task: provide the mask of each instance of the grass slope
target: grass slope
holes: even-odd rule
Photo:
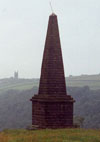
[[[67,86],[72,87],[81,87],[88,86],[91,88],[89,89],[96,90],[100,89],[100,74],[96,75],[88,75],[74,76],[70,76],[66,78],[66,82]]]
[[[61,129],[53,130],[47,129],[45,130],[37,130],[33,131],[21,130],[4,130],[4,131],[0,133],[0,142],[100,142],[100,134],[99,130],[93,130],[77,129]]]
[[[70,76],[66,78],[66,83],[67,87],[81,87],[88,86],[91,88],[89,89],[95,90],[100,89],[100,76],[99,74],[97,75],[88,75],[74,76]],[[39,79],[18,79],[18,80],[11,78],[7,78],[9,79],[0,79],[0,93],[5,91],[13,89],[14,90],[25,90],[30,89],[34,86],[38,86],[39,84]]]
[[[7,78],[9,79],[4,79],[0,80],[0,93],[4,92],[8,90],[21,90],[19,91],[31,89],[33,86],[38,86],[38,84],[39,80],[37,79],[21,79],[15,80],[17,79],[13,79]]]

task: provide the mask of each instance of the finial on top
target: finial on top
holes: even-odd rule
[[[55,15],[53,9],[51,2],[50,0],[50,5],[52,13],[52,15]]]

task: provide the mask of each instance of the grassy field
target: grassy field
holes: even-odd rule
[[[98,130],[92,130],[76,129],[63,129],[53,130],[47,129],[45,130],[36,130],[32,131],[24,130],[4,130],[4,131],[0,133],[0,142],[100,142],[100,131]]]
[[[70,79],[66,81],[67,88],[68,87],[81,87],[88,86],[91,88],[89,89],[96,90],[100,89],[100,79],[99,81],[97,80],[70,80]]]
[[[16,90],[26,90],[34,88],[32,87],[34,86],[38,86],[38,81],[34,79],[33,80],[31,79],[20,79],[16,80],[12,79],[13,80],[9,79],[3,79],[5,80],[1,80],[0,85],[0,92],[3,92],[9,90],[13,90],[11,89]]]
[[[66,82],[67,86],[72,87],[81,87],[88,86],[91,88],[89,89],[95,90],[100,89],[100,74],[96,75],[87,75],[75,76],[71,76],[66,78]]]
[[[97,75],[87,75],[75,76],[71,76],[66,78],[66,83],[67,87],[81,87],[88,86],[91,88],[89,89],[95,90],[100,89],[100,76],[99,74]],[[39,79],[19,79],[17,80],[9,78],[7,79],[1,79],[0,82],[0,92],[1,92],[13,89],[16,90],[24,90],[31,89],[33,86],[37,86],[38,88],[39,83]]]

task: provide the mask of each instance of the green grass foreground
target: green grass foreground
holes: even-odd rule
[[[60,129],[54,130],[47,129],[43,130],[36,130],[32,131],[24,130],[5,130],[2,132],[0,132],[0,142],[100,142],[100,130],[93,130],[77,129]]]

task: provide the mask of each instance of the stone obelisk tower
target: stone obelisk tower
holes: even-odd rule
[[[37,125],[41,128],[60,128],[73,127],[73,103],[74,101],[72,97],[67,94],[65,80],[63,63],[62,56],[60,40],[59,33],[57,18],[58,17],[54,14],[52,14],[51,16],[50,14],[49,20],[47,34],[44,51],[42,64],[40,81],[39,90],[37,95],[33,96],[31,100],[32,102],[32,123],[33,125]]]

